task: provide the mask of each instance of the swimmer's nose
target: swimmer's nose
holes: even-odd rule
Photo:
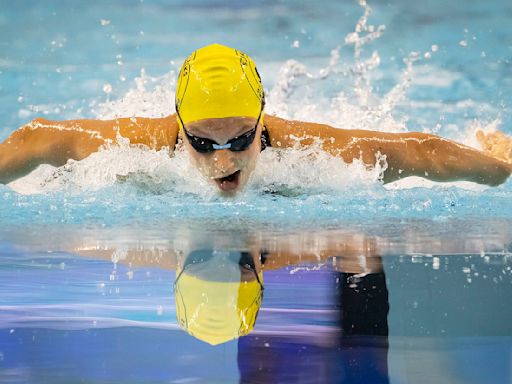
[[[216,150],[213,156],[213,162],[216,170],[220,177],[228,173],[236,171],[236,167],[235,160],[233,152],[227,149],[221,150]]]

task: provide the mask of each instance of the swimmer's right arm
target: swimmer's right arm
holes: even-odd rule
[[[131,144],[140,144],[159,150],[163,147],[169,147],[173,149],[178,132],[178,127],[174,115],[161,118],[121,118],[113,120],[92,120],[88,119],[61,121],[52,121],[44,119],[36,119],[11,134],[0,146],[0,184],[6,184],[26,175],[42,164],[49,164],[57,167],[66,164],[69,159],[80,160],[99,150],[101,146],[111,143],[116,143],[119,136],[128,139]]]

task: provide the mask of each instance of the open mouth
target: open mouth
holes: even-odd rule
[[[239,185],[240,175],[240,170],[237,171],[227,176],[220,178],[216,178],[215,181],[220,189],[227,192],[236,190]]]

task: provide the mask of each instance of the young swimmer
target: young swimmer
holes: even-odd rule
[[[388,164],[383,176],[384,183],[411,176],[420,176],[436,181],[449,181],[464,180],[494,186],[503,183],[512,172],[512,139],[500,133],[486,135],[480,132],[476,135],[486,152],[479,151],[437,136],[421,133],[389,133],[361,130],[344,130],[321,124],[287,120],[264,114],[265,98],[260,78],[252,58],[237,50],[216,43],[199,49],[186,59],[179,74],[175,100],[176,114],[161,118],[121,118],[107,121],[91,120],[50,121],[45,119],[36,119],[13,133],[0,147],[0,183],[6,184],[29,173],[42,163],[62,167],[69,159],[80,160],[99,150],[104,144],[116,142],[118,135],[128,139],[131,144],[141,144],[157,150],[168,147],[172,152],[179,138],[202,174],[224,194],[234,194],[244,187],[256,165],[260,151],[269,146],[280,148],[310,145],[320,139],[325,151],[350,163],[355,159],[361,159],[368,168],[374,167],[378,155],[384,155]]]

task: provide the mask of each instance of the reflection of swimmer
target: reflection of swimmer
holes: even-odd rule
[[[253,329],[263,297],[263,280],[259,258],[254,258],[247,252],[196,250],[188,255],[182,267],[178,271],[175,283],[176,315],[180,326],[193,336],[212,345],[219,344],[247,334]]]
[[[148,249],[140,248],[140,243],[134,248],[126,247],[125,243],[121,249],[112,248],[108,245],[84,246],[74,247],[73,252],[85,257],[101,258],[136,267],[148,266],[176,270],[175,295],[177,319],[182,328],[200,340],[213,344],[219,344],[250,333],[254,327],[263,296],[263,270],[280,269],[294,264],[326,263],[333,266],[338,271],[351,274],[376,273],[382,270],[379,246],[376,239],[360,234],[346,233],[337,231],[329,236],[312,232],[301,235],[302,245],[298,251],[293,245],[298,241],[295,234],[283,237],[273,238],[263,241],[241,235],[229,238],[217,235],[212,238],[198,239],[192,234],[185,231],[181,233],[180,247],[161,249],[148,245]],[[228,249],[242,249],[247,251],[232,251]],[[263,253],[258,249],[266,249]]]
[[[252,60],[244,53],[218,44],[214,44],[195,51],[184,63],[179,76],[176,94],[176,114],[161,118],[123,118],[107,121],[90,120],[56,121],[37,119],[12,134],[0,147],[0,183],[8,183],[28,173],[44,162],[61,167],[70,159],[82,160],[107,143],[115,143],[119,134],[130,140],[130,144],[142,144],[158,150],[166,146],[172,150],[180,138],[199,170],[225,194],[232,194],[242,189],[255,167],[260,151],[266,146],[281,148],[310,145],[320,140],[325,151],[350,163],[355,159],[360,159],[369,167],[374,167],[378,154],[385,155],[388,166],[383,175],[384,183],[410,176],[426,177],[436,181],[466,180],[489,185],[497,185],[504,182],[512,171],[511,157],[512,139],[503,135],[477,135],[486,152],[479,151],[433,135],[418,133],[403,133],[399,134],[357,130],[343,130],[320,124],[286,120],[273,116],[264,116],[264,94],[259,75]]]

